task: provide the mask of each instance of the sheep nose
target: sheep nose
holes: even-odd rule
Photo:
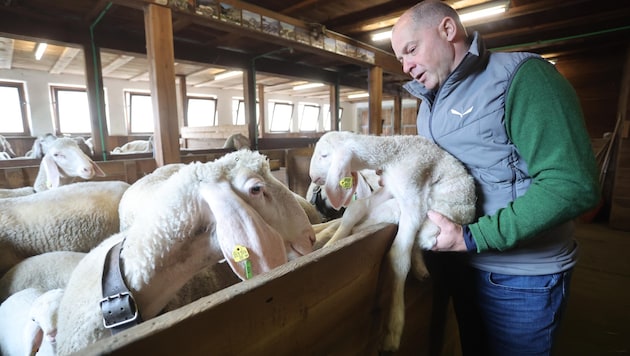
[[[88,179],[93,177],[95,173],[93,168],[90,166],[88,167],[83,167],[81,170],[81,174],[83,178],[88,178]]]

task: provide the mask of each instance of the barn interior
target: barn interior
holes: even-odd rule
[[[0,87],[22,88],[21,128],[1,133],[11,144],[17,157],[0,161],[0,188],[17,188],[34,185],[41,159],[25,156],[38,137],[48,133],[93,138],[93,158],[107,175],[95,180],[121,180],[131,184],[159,167],[172,163],[209,162],[235,149],[222,147],[228,137],[239,132],[248,138],[250,147],[267,155],[277,176],[293,191],[305,197],[309,183],[308,168],[313,146],[325,131],[346,130],[375,135],[416,134],[418,101],[401,88],[410,79],[402,70],[388,40],[375,40],[372,36],[387,32],[404,11],[419,1],[359,1],[202,0],[4,0],[0,2]],[[535,52],[553,63],[576,89],[599,168],[603,203],[578,222],[577,236],[584,252],[576,268],[567,318],[560,337],[559,355],[629,354],[630,268],[626,254],[630,236],[630,123],[628,101],[630,97],[630,4],[611,0],[445,0],[462,14],[502,5],[500,14],[464,22],[468,31],[481,33],[489,50]],[[145,352],[195,354],[201,353],[234,354],[295,354],[296,350],[313,350],[309,354],[360,355],[373,354],[374,344],[368,339],[382,259],[396,230],[389,226],[368,235],[382,238],[379,242],[359,236],[329,252],[318,251],[307,260],[294,262],[241,288],[233,286],[129,332],[127,337],[113,337],[87,352],[122,354]],[[409,321],[399,355],[460,355],[451,309],[443,325],[431,318],[432,307],[442,302],[430,293],[430,282],[409,279],[407,291]],[[53,88],[85,92],[88,130],[71,132],[63,130]],[[244,331],[256,339],[249,347],[233,348],[233,340],[209,325],[260,302]],[[132,131],[126,93],[150,93],[152,129]],[[187,106],[194,97],[214,99],[215,113],[205,124],[192,125]],[[295,105],[286,129],[274,130],[274,107],[284,103]],[[112,150],[129,142],[152,138],[152,151],[116,154]],[[348,268],[358,283],[349,285],[347,274],[333,275],[357,256],[365,259],[364,268]],[[319,114],[310,128],[301,130],[301,112],[308,105],[318,107]],[[272,296],[285,302],[286,310],[266,310],[263,302]],[[42,58],[34,57],[40,43],[48,44]],[[244,325],[227,323],[225,333],[235,332]],[[441,325],[447,331],[438,339],[433,330]],[[313,288],[326,273],[327,285]],[[297,342],[278,346],[284,338],[293,338]],[[237,75],[219,80],[219,75],[236,71]],[[295,90],[296,85],[317,84],[304,90]],[[348,318],[343,323],[329,316],[338,310],[338,318]],[[278,293],[296,285],[301,286],[285,295]],[[337,338],[328,328],[339,324]],[[237,121],[238,108],[243,121]]]

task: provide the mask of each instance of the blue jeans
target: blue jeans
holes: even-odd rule
[[[453,298],[453,303],[458,322],[463,355],[504,356],[527,355],[551,355],[555,338],[566,306],[571,276],[571,271],[547,275],[533,276],[518,276],[493,273],[478,270],[468,266],[459,256],[442,254],[437,258],[446,260],[439,263],[436,277],[440,279],[436,282],[439,298],[447,299],[449,295]]]

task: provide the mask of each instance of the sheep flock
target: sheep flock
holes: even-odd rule
[[[231,152],[211,162],[166,165],[130,184],[117,181],[76,182],[64,181],[53,186],[54,168],[40,167],[45,185],[26,194],[0,198],[0,325],[14,325],[0,328],[0,355],[34,354],[43,355],[65,355],[75,353],[97,341],[231,285],[254,277],[364,229],[385,222],[400,225],[387,257],[392,269],[390,292],[392,299],[382,344],[384,350],[397,350],[404,321],[404,280],[411,268],[418,277],[426,276],[421,250],[433,247],[437,232],[425,215],[431,208],[462,224],[474,218],[475,195],[472,179],[457,160],[426,140],[409,136],[382,137],[336,132],[323,134],[316,145],[310,168],[311,192],[321,188],[319,207],[293,192],[272,175],[267,156],[245,148]],[[126,292],[124,313],[130,311],[132,316],[106,315]],[[87,179],[103,172],[89,160],[79,170]],[[322,206],[330,210],[346,209],[342,216],[333,218],[315,210]],[[69,144],[66,139],[46,142],[47,151],[53,152],[55,145]],[[235,254],[240,248],[248,252],[244,261]],[[111,287],[125,292],[103,295]]]

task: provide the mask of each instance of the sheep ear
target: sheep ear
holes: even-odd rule
[[[93,160],[92,162],[92,166],[95,172],[95,175],[101,177],[105,177],[106,175],[106,174]]]
[[[30,355],[35,355],[41,346],[43,341],[43,331],[38,324],[34,321],[29,319],[25,325],[23,331],[24,345],[30,345]]]
[[[209,205],[214,217],[216,234],[224,256],[232,269],[242,280],[248,279],[245,267],[245,261],[236,261],[233,255],[236,248],[241,245],[246,248],[249,255],[248,259],[251,264],[251,272],[255,275],[268,271],[287,262],[287,256],[284,241],[279,233],[264,221],[256,211],[231,189],[231,185],[225,181],[204,186],[200,191],[203,198]]]
[[[51,155],[44,155],[41,162],[40,169],[44,168],[43,169],[46,174],[46,185],[47,189],[54,188],[58,187],[60,183],[60,173],[57,165],[54,159]]]
[[[356,186],[356,174],[352,174],[350,170],[350,163],[352,159],[352,155],[345,152],[334,152],[332,156],[331,164],[328,170],[325,186],[325,191],[328,199],[332,207],[338,210],[343,206],[346,206],[350,202]]]

